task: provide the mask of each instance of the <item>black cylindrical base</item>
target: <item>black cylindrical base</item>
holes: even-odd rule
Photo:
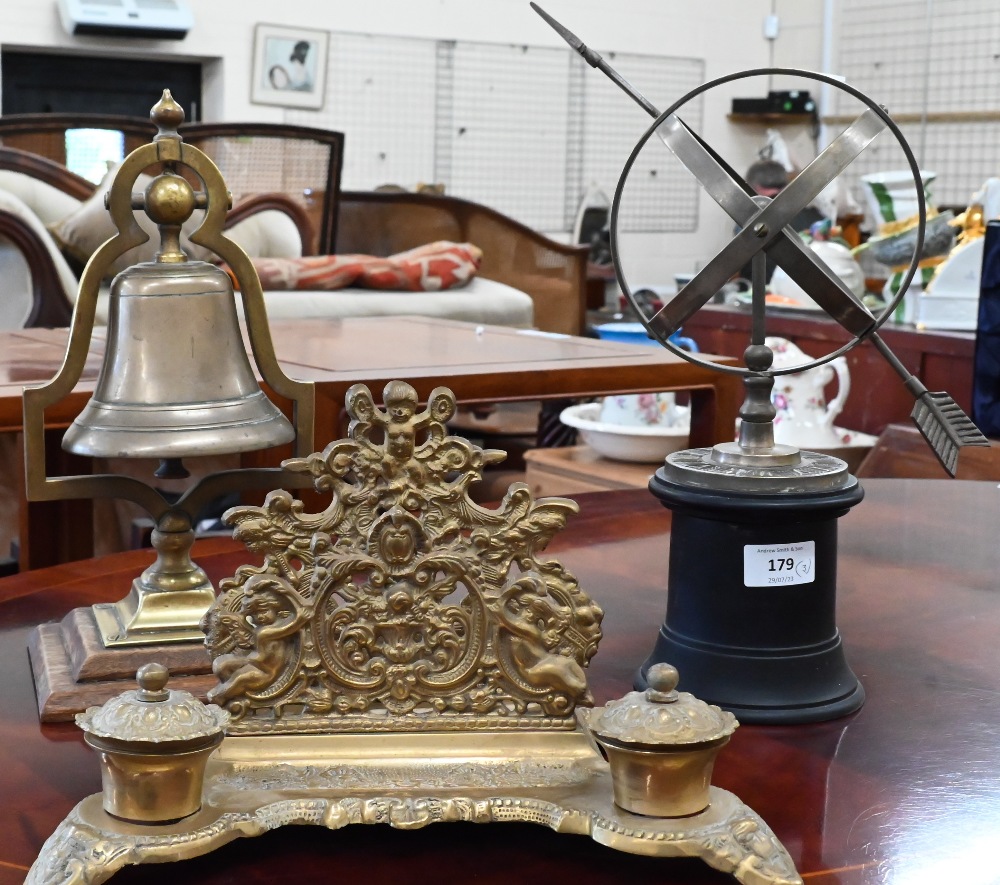
[[[837,519],[863,498],[863,490],[856,480],[841,490],[790,494],[742,494],[689,487],[670,482],[659,472],[650,482],[650,491],[673,512],[666,616],[653,651],[636,676],[636,688],[645,689],[645,672],[656,662],[672,663],[680,673],[680,688],[736,714],[745,723],[803,723],[831,719],[853,712],[864,703],[864,690],[847,664],[836,622]]]

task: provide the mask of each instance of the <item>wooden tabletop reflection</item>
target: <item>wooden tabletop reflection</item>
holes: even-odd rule
[[[839,571],[839,622],[849,660],[868,693],[865,707],[850,717],[814,726],[741,726],[718,763],[715,780],[759,812],[787,847],[809,885],[994,883],[1000,817],[1000,678],[996,650],[1000,627],[1000,490],[995,483],[885,480],[866,482],[867,498],[842,520]],[[407,833],[383,827],[352,827],[335,832],[297,826],[235,843],[201,859],[122,871],[113,882],[174,883],[350,882],[533,883],[721,883],[733,881],[697,862],[623,856],[581,837],[560,835],[526,824],[447,824]],[[100,788],[97,761],[73,725],[38,725],[25,649],[25,633],[37,621],[58,618],[73,606],[120,597],[151,556],[137,552],[46,569],[0,581],[0,748],[0,788],[6,825],[0,851],[0,884],[20,882],[45,838],[79,798]],[[650,649],[664,611],[669,515],[648,493],[637,491],[580,495],[581,512],[549,548],[606,609],[604,640],[591,668],[591,681],[598,704],[629,689],[633,671]],[[200,541],[196,559],[218,580],[245,558],[229,540]]]
[[[463,404],[587,397],[606,394],[682,390],[690,392],[691,418],[690,445],[697,448],[732,438],[734,423],[743,394],[738,376],[691,363],[663,349],[565,335],[423,317],[390,316],[318,320],[277,320],[270,324],[275,353],[287,376],[316,384],[315,449],[320,451],[331,441],[344,436],[343,405],[349,387],[364,382],[378,401],[386,384],[399,378],[410,382],[424,402],[436,387],[447,386]],[[0,334],[0,432],[18,432],[22,423],[22,388],[47,382],[61,365],[68,329],[28,329]],[[21,503],[20,556],[21,569],[41,567],[93,552],[85,521],[91,518],[84,502]],[[103,358],[106,327],[96,327],[83,376],[71,394],[46,409],[48,476],[74,474],[91,470],[88,459],[63,458],[57,438],[82,409],[91,393]],[[276,466],[292,449],[281,448],[243,453],[242,465],[249,467]],[[64,526],[74,521],[82,527],[69,546]],[[735,363],[730,357],[710,357],[720,363]]]
[[[741,389],[738,379],[688,362],[659,347],[644,347],[608,341],[435,318],[394,316],[317,320],[274,320],[270,325],[276,355],[284,373],[299,380],[316,382],[320,396],[340,407],[344,392],[354,383],[365,382],[378,397],[387,382],[400,378],[408,380],[423,398],[437,385],[448,385],[462,402],[513,400],[710,387],[721,397],[718,410],[728,432],[736,415]],[[30,329],[0,333],[0,431],[20,428],[22,387],[47,382],[60,367],[68,335],[68,329]],[[46,414],[48,426],[64,426],[76,415],[92,391],[103,358],[105,327],[96,327],[82,380],[70,397],[52,407]],[[735,363],[731,357],[713,357],[719,363]]]

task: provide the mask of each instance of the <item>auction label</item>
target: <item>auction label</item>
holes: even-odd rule
[[[766,545],[744,545],[744,584],[748,587],[761,587],[805,584],[814,582],[815,560],[815,541],[807,541],[784,544]]]

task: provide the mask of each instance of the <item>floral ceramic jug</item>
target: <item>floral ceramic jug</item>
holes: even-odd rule
[[[804,448],[828,449],[843,445],[842,438],[832,422],[842,410],[850,389],[850,380],[846,359],[842,355],[825,364],[799,373],[776,376],[771,399],[777,411],[774,430],[776,442]],[[765,342],[774,352],[773,367],[777,369],[804,365],[812,359],[791,342],[780,337],[768,337]],[[827,404],[825,397],[825,388],[836,377],[838,381],[838,389],[835,397]]]

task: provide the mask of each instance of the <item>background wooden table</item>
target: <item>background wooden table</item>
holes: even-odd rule
[[[951,481],[879,480],[867,482],[867,498],[840,522],[839,621],[849,661],[865,686],[868,702],[854,715],[824,724],[793,726],[742,726],[720,758],[714,782],[735,792],[771,825],[811,885],[993,885],[1000,818],[1000,678],[996,651],[1000,625],[1000,546],[996,542],[1000,495],[997,484]],[[178,864],[145,866],[121,872],[113,882],[160,883],[387,882],[492,883],[667,883],[703,885],[733,881],[696,861],[660,860],[623,855],[580,838],[525,824],[445,824],[411,832],[360,826],[334,832],[308,827],[288,827],[257,839],[239,840],[212,854]],[[0,579],[0,788],[5,826],[0,849],[0,885],[20,882],[45,838],[80,798],[99,789],[98,761],[73,725],[38,725],[24,644],[29,627],[41,620],[58,618],[75,605],[119,598],[151,555],[137,551]],[[629,690],[634,671],[649,651],[664,613],[669,515],[645,490],[580,495],[581,512],[549,548],[606,610],[603,639],[589,677],[598,704]],[[229,540],[198,542],[196,558],[218,580],[246,559]]]
[[[424,399],[436,385],[450,386],[460,401],[470,403],[587,396],[693,388],[705,410],[695,409],[693,433],[704,434],[704,445],[729,437],[743,390],[737,378],[686,362],[663,349],[579,337],[421,317],[360,317],[340,320],[278,320],[270,323],[275,351],[282,369],[293,378],[316,382],[318,400],[317,444],[326,445],[320,430],[335,428],[345,391],[354,383],[367,383],[377,399],[386,383],[397,378],[409,381]],[[21,392],[24,386],[43,383],[53,377],[61,362],[67,336],[66,329],[32,329],[0,334],[0,431],[18,431],[22,423]],[[90,395],[100,367],[104,327],[97,329],[83,378],[73,394],[51,408],[46,416],[47,427],[65,427],[76,416]],[[722,357],[720,363],[734,363],[734,358]]]
[[[396,379],[409,381],[424,401],[436,386],[448,386],[462,403],[482,403],[690,389],[692,411],[691,446],[704,446],[732,438],[735,418],[743,395],[739,378],[689,363],[663,349],[423,317],[361,317],[341,320],[279,320],[270,324],[275,350],[283,370],[291,377],[316,383],[316,451],[344,435],[342,415],[345,393],[353,383],[366,382],[378,402],[385,384]],[[22,387],[47,381],[61,364],[67,329],[39,329],[0,334],[0,432],[16,432],[21,428]],[[20,565],[24,571],[92,554],[89,502],[59,502],[22,506],[20,525]],[[48,476],[88,471],[89,460],[63,454],[59,446],[61,432],[84,407],[99,371],[105,328],[97,329],[84,377],[72,394],[46,413]],[[289,446],[244,455],[246,466],[273,466],[292,453]]]
[[[660,465],[656,463],[626,462],[603,458],[586,444],[556,448],[536,448],[525,452],[525,479],[534,495],[538,497],[547,495],[570,496],[585,492],[631,489],[645,489],[654,472]]]

